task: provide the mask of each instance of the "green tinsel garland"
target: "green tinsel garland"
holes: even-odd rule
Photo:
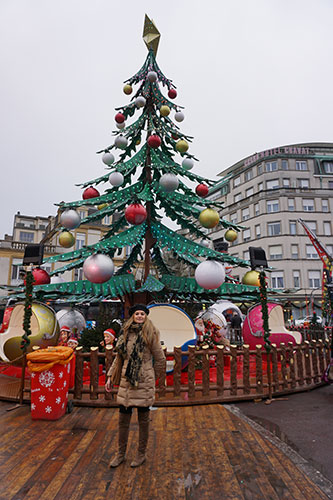
[[[33,275],[31,271],[27,271],[25,281],[26,279],[25,293],[24,316],[23,323],[24,335],[22,336],[22,340],[20,346],[24,353],[26,353],[27,348],[30,344],[29,335],[31,335],[31,328],[32,304],[33,300],[32,295],[34,279]]]
[[[260,285],[260,300],[262,309],[262,313],[264,333],[264,338],[265,344],[264,344],[267,354],[269,354],[271,350],[271,343],[269,339],[269,331],[270,333],[269,327],[268,314],[267,299],[266,276],[264,271],[261,271],[259,275]]]

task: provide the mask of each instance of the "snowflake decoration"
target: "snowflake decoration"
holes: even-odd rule
[[[70,371],[70,364],[68,362],[67,370],[69,374]]]
[[[63,374],[62,370],[59,374],[59,375],[60,380],[63,376]]]
[[[44,397],[46,396],[42,395],[39,397],[39,401],[44,402],[46,398]]]
[[[43,371],[45,372],[41,372],[39,376],[39,383],[44,387],[50,387],[55,382],[55,378],[54,374],[50,371]]]
[[[62,403],[62,409],[64,409],[64,403]]]
[[[45,409],[45,410],[47,413],[51,413],[52,412],[52,408],[49,406],[48,405]]]
[[[34,378],[35,377],[35,373],[33,371],[31,374],[31,378]]]
[[[65,388],[67,384],[66,380],[65,379],[63,387]]]
[[[35,410],[36,406],[33,402],[31,405],[31,409],[34,410]]]
[[[55,401],[58,405],[59,404],[61,403],[61,398],[59,397],[57,397]]]

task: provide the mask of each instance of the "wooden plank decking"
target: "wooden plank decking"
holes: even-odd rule
[[[117,426],[118,410],[111,408],[90,408],[80,407],[56,421],[31,421],[29,405],[8,411],[14,404],[0,402],[1,447],[0,452],[0,500],[74,500],[131,499],[135,500],[216,499],[249,499],[328,500],[327,496],[309,479],[275,446],[245,422],[232,414],[220,405],[160,408],[151,411],[151,430],[147,463],[136,469],[131,469],[129,464],[136,451],[138,426],[136,413],[132,418],[127,461],[115,470],[109,470],[108,463],[117,446]]]

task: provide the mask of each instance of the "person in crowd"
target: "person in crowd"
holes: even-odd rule
[[[68,341],[71,336],[71,330],[67,325],[66,327],[65,325],[60,327],[60,332],[58,345],[62,346],[66,346],[68,345]]]
[[[117,363],[122,362],[121,375],[117,397],[119,408],[118,441],[118,452],[108,466],[117,467],[124,461],[129,433],[130,422],[133,408],[137,408],[139,427],[139,439],[137,456],[131,464],[131,468],[139,466],[146,460],[146,452],[149,434],[149,427],[150,419],[149,410],[155,399],[155,381],[165,367],[165,358],[160,341],[159,331],[148,317],[149,310],[145,305],[137,304],[129,309],[130,318],[125,323],[120,333],[115,349],[117,355],[107,375],[106,386],[108,393],[112,388],[112,378],[117,367]]]
[[[242,328],[241,327],[242,321],[240,315],[236,312],[234,312],[231,318],[230,323],[231,328],[236,329]]]
[[[103,339],[100,343],[104,348],[108,345],[113,345],[116,337],[116,331],[111,328],[107,329],[103,332],[104,341]]]

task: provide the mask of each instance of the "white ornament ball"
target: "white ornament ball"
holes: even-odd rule
[[[103,283],[109,280],[112,276],[114,272],[114,266],[113,262],[109,256],[102,254],[97,254],[91,256],[86,259],[83,265],[83,271],[85,276],[90,282],[95,283]]]
[[[124,181],[124,176],[119,172],[112,172],[109,177],[109,181],[112,186],[117,187],[122,185]]]
[[[67,229],[73,229],[77,228],[80,224],[81,220],[79,215],[75,210],[71,209],[65,211],[61,214],[60,221],[62,225],[63,226]]]
[[[182,122],[185,118],[185,117],[184,113],[180,112],[176,112],[174,117],[177,122]]]
[[[149,73],[148,71],[147,77],[150,82],[156,82],[158,74],[154,71],[150,71]]]
[[[124,129],[125,127],[125,122],[121,122],[123,123],[116,123],[117,128],[120,129]]]
[[[115,158],[113,154],[109,152],[107,152],[103,154],[102,159],[103,163],[104,163],[109,166],[113,164],[115,160]]]
[[[208,260],[203,262],[198,265],[195,271],[195,279],[198,285],[205,289],[215,289],[221,286],[225,279],[225,272],[224,267],[219,261]]]
[[[121,135],[120,135],[116,137],[114,143],[115,147],[119,148],[120,149],[126,149],[128,142],[127,138]]]
[[[210,248],[210,241],[206,239],[202,239],[200,242],[201,245],[208,248],[209,246]]]
[[[185,158],[182,162],[182,164],[183,168],[187,170],[191,170],[192,169],[194,165],[194,161],[193,160],[189,158]]]
[[[135,104],[137,108],[141,108],[145,106],[146,104],[146,99],[142,96],[140,96],[136,98],[135,103]]]
[[[58,276],[52,276],[51,279],[50,283],[53,284],[57,284],[64,283],[65,281],[62,277]]]
[[[163,189],[167,192],[171,192],[177,189],[179,185],[179,181],[176,175],[172,173],[167,173],[163,175],[162,175],[159,181],[159,183]]]

